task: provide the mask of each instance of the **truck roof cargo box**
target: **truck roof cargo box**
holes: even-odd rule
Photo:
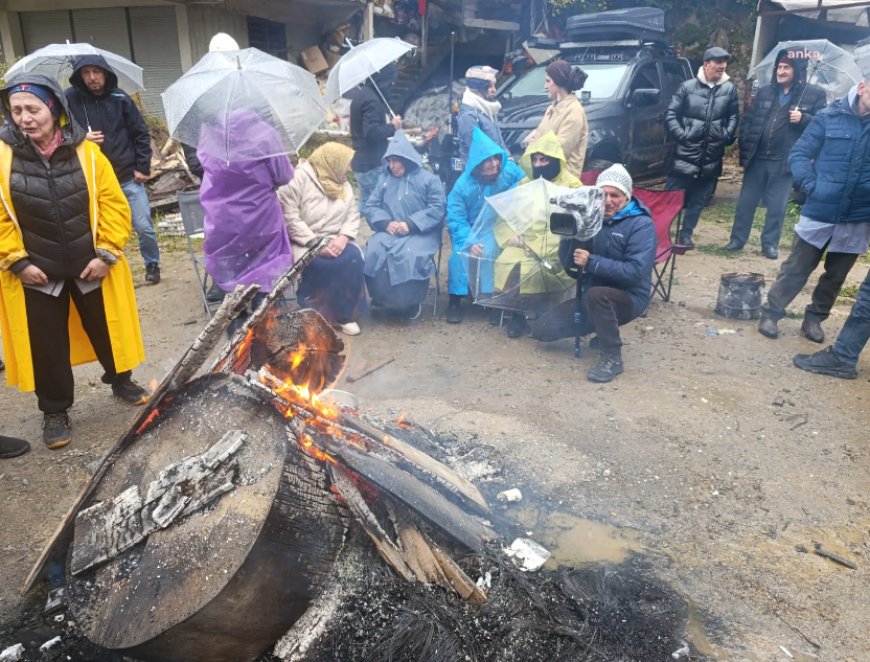
[[[566,26],[567,37],[574,40],[583,39],[608,40],[633,39],[663,41],[665,37],[664,12],[661,8],[643,7],[634,7],[572,16],[567,19]]]

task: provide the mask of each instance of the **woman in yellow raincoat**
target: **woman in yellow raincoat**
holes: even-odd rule
[[[73,365],[99,360],[104,370],[103,383],[111,384],[114,395],[134,405],[146,402],[149,394],[131,379],[131,370],[143,360],[144,354],[131,275],[123,250],[131,231],[131,212],[109,162],[96,145],[86,140],[84,130],[72,121],[61,90],[52,79],[36,74],[21,74],[0,90],[0,98],[7,121],[0,129],[0,325],[8,384],[26,392],[35,390],[43,417],[43,440],[48,448],[60,448],[71,440],[71,424],[67,413],[74,400]]]
[[[502,249],[494,264],[494,280],[496,292],[514,292],[519,295],[516,306],[522,310],[514,312],[506,328],[507,336],[513,338],[528,334],[529,328],[525,314],[520,311],[559,304],[552,298],[562,296],[574,282],[562,270],[558,255],[559,238],[549,232],[549,218],[543,217],[528,220],[529,224],[521,234],[501,218],[494,227],[495,240]],[[567,167],[564,151],[555,133],[548,131],[528,147],[520,160],[520,164],[527,176],[519,184],[518,195],[522,186],[542,177],[558,186],[573,188],[582,186],[581,182]],[[509,297],[501,296],[501,300],[507,302]]]

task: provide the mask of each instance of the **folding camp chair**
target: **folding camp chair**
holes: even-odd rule
[[[203,256],[198,254],[194,249],[193,238],[202,235],[204,228],[205,213],[199,198],[199,191],[179,191],[177,195],[179,208],[188,245],[189,254],[195,270],[204,307],[208,318],[213,317],[207,297],[210,278],[205,268],[205,261]]]
[[[684,200],[683,190],[659,191],[634,187],[633,193],[651,212],[657,234],[657,250],[653,270],[652,295],[658,294],[665,302],[669,301],[673,282],[676,259],[677,255],[684,255],[691,247],[674,243],[674,238],[679,236]]]

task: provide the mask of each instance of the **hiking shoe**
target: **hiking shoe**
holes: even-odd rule
[[[732,239],[728,243],[724,248],[724,250],[730,252],[734,253],[735,252],[739,252],[743,250],[743,245],[737,241]]]
[[[694,249],[695,246],[691,238],[691,235],[685,234],[680,234],[677,238],[677,245],[684,246],[690,249]]]
[[[506,327],[506,334],[508,338],[516,338],[527,335],[530,331],[530,327],[525,317],[519,313],[514,313]]]
[[[813,342],[821,344],[825,339],[825,334],[819,321],[813,318],[805,317],[802,323],[800,331],[804,337]]]
[[[422,305],[419,303],[407,307],[404,311],[405,317],[409,320],[415,320],[420,318],[422,310]]]
[[[16,457],[25,453],[30,449],[30,444],[25,440],[17,438],[4,436],[0,435],[0,459],[7,459]]]
[[[759,322],[758,329],[759,332],[766,337],[773,339],[777,339],[779,335],[778,324],[776,320],[766,316],[762,316]]]
[[[68,444],[71,440],[71,422],[66,411],[58,413],[48,413],[44,414],[43,425],[43,440],[47,448],[52,449],[60,448]]]
[[[763,256],[768,259],[774,260],[778,259],[778,249],[773,246],[763,246],[761,251]]]
[[[214,282],[206,294],[206,299],[208,303],[218,303],[222,302],[227,293]],[[159,280],[159,273],[158,278]],[[146,279],[147,281],[147,274]]]
[[[128,377],[127,379],[112,384],[112,391],[115,397],[123,400],[127,403],[133,405],[141,405],[147,403],[151,395],[147,390]]]
[[[852,366],[840,360],[833,351],[833,346],[830,346],[813,354],[799,354],[793,357],[793,362],[795,366],[803,370],[813,373],[826,375],[844,379],[854,379],[858,376],[856,366]]]
[[[161,281],[160,269],[158,264],[151,264],[146,266],[146,270],[145,279],[146,283],[153,284],[157,284]]]
[[[457,324],[462,322],[463,316],[460,302],[456,300],[451,300],[448,305],[446,313],[446,322],[450,324]]]
[[[587,379],[593,382],[604,383],[609,382],[624,371],[624,366],[620,355],[616,354],[602,353],[596,365],[587,372]]]

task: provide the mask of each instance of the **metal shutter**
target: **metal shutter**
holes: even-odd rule
[[[141,96],[144,108],[149,113],[163,117],[163,108],[159,94],[182,75],[179,39],[174,5],[169,7],[131,7],[129,10],[133,49],[133,60],[144,69],[144,79],[146,90]]]
[[[28,54],[51,43],[63,43],[67,40],[73,41],[73,37],[69,11],[61,11],[20,12],[20,17],[24,47],[24,52]]]
[[[128,31],[126,13],[123,7],[101,9],[81,9],[73,10],[73,19],[76,41],[82,43],[90,43],[99,48],[110,51],[129,59],[131,55],[130,50],[130,39]]]

